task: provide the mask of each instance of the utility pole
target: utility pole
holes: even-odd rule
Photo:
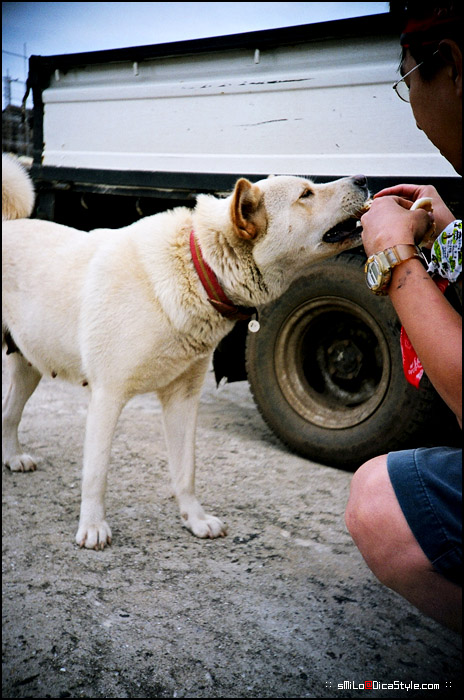
[[[10,106],[12,98],[11,95],[11,84],[14,82],[21,82],[16,78],[12,78],[9,73],[7,68],[7,75],[3,77],[4,83],[4,93],[5,103],[6,107]]]
[[[31,150],[30,123],[28,116],[29,112],[26,108],[21,111],[21,106],[16,104],[17,100],[13,95],[12,83],[17,83],[23,86],[27,80],[27,45],[23,44],[23,54],[16,53],[8,51],[2,49],[2,54],[6,54],[13,57],[23,59],[23,64],[24,80],[11,77],[9,68],[6,69],[6,73],[3,77],[2,133],[2,149],[25,155],[29,155]]]
[[[9,71],[7,68],[7,75],[3,76],[4,92],[5,106],[7,107],[11,105],[12,101],[12,97],[11,84],[14,82],[22,82],[26,83],[27,77],[27,44],[23,44],[23,54],[13,52],[2,49],[2,54],[4,54],[18,58],[22,58],[23,62],[24,80],[22,81],[18,78],[13,78],[9,75]]]

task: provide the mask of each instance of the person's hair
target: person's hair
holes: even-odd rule
[[[417,64],[425,62],[418,70],[424,80],[432,79],[445,63],[445,58],[436,53],[440,42],[444,39],[452,39],[462,48],[462,2],[458,4],[452,0],[440,2],[427,0],[414,0],[410,2],[390,2],[390,13],[393,17],[401,35],[400,42],[403,48],[401,60],[402,63],[407,49]]]

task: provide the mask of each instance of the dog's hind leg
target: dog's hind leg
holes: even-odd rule
[[[36,469],[36,462],[30,455],[23,453],[18,438],[18,428],[26,402],[35,390],[42,376],[36,368],[30,365],[20,352],[16,351],[6,356],[6,362],[10,375],[10,384],[2,404],[3,462],[13,471],[32,471]]]
[[[198,361],[166,388],[158,392],[163,409],[163,418],[173,490],[179,505],[183,525],[195,535],[202,538],[214,538],[225,535],[227,530],[219,519],[205,513],[195,494],[195,433],[199,398],[210,357]]]
[[[101,389],[92,388],[92,392],[87,417],[84,451],[84,456],[81,511],[76,541],[79,546],[94,549],[103,549],[106,544],[111,544],[111,530],[105,519],[105,508],[104,501],[107,479],[107,474],[110,457],[112,440],[118,419],[125,401],[114,393]]]

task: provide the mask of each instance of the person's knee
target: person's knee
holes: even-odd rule
[[[417,574],[431,569],[430,563],[418,544],[405,518],[397,499],[388,474],[386,455],[367,461],[355,474],[352,481],[350,496],[345,515],[346,525],[354,541],[370,569],[383,584],[396,590],[403,585],[405,581],[412,580]]]
[[[348,529],[355,542],[359,539],[363,539],[375,529],[375,523],[379,514],[379,503],[378,474],[384,467],[385,458],[381,457],[377,457],[363,464],[355,473],[352,479],[349,498],[345,514],[345,521]]]
[[[355,543],[369,567],[381,582],[388,586],[392,585],[395,573],[392,567],[392,551],[393,543],[390,536],[389,524],[392,518],[391,505],[391,490],[386,463],[386,456],[381,456],[373,459],[362,465],[353,476],[348,503],[345,514],[346,525]]]

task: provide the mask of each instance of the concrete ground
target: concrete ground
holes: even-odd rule
[[[26,408],[21,432],[24,445],[41,460],[37,472],[20,474],[3,469],[3,696],[15,698],[177,698],[267,698],[395,698],[460,696],[460,638],[423,616],[375,580],[348,536],[343,518],[351,474],[305,460],[286,451],[260,419],[245,381],[217,389],[210,374],[203,393],[197,440],[197,490],[204,505],[228,524],[229,535],[220,540],[198,540],[181,527],[176,505],[170,494],[159,404],[154,396],[136,397],[123,411],[114,443],[106,510],[113,533],[113,545],[102,552],[79,550],[74,542],[79,510],[81,458],[87,397],[84,389],[44,379]]]

